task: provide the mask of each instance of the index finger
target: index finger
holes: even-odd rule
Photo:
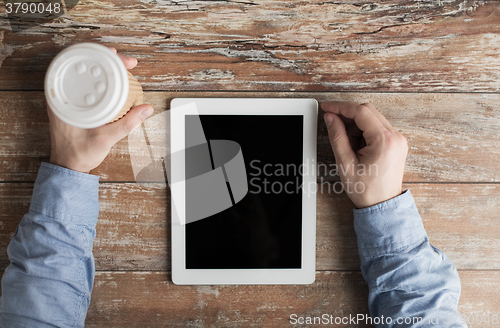
[[[386,129],[390,131],[394,131],[396,130],[389,122],[380,112],[379,110],[374,107],[371,103],[365,103],[361,105],[364,105],[368,107],[369,107],[374,114],[379,120],[386,128]]]
[[[131,69],[135,67],[136,66],[138,62],[136,58],[132,57],[131,57],[117,53],[117,51],[116,49],[112,47],[107,47],[111,50],[120,57],[120,58],[124,64],[127,69]]]
[[[387,130],[380,120],[376,116],[368,106],[356,104],[357,103],[336,101],[334,102],[330,102],[322,103],[322,109],[327,112],[331,112],[345,117],[351,119],[353,119],[356,124],[360,130],[369,134],[374,133],[379,133],[385,130]]]
[[[120,54],[117,54],[121,59],[127,69],[131,69],[135,67],[136,67],[138,62],[136,58]]]

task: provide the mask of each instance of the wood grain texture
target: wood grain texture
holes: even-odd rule
[[[325,313],[341,316],[357,313],[367,314],[367,288],[360,273],[344,272],[324,272],[316,274],[316,282],[311,285],[276,286],[177,286],[171,283],[170,275],[164,272],[99,272],[96,277],[92,299],[86,322],[86,327],[144,327],[145,323],[150,327],[201,327],[205,328],[268,327],[290,327],[289,318],[292,313],[307,316],[319,315]],[[366,324],[354,327],[367,327]]]
[[[115,0],[101,1],[82,1],[67,14],[51,22],[17,33],[12,33],[10,23],[3,11],[0,21],[0,90],[42,90],[45,72],[52,58],[67,45],[83,42],[99,42],[138,58],[141,64],[133,71],[146,90],[195,90],[338,91],[342,90],[403,91],[469,91],[496,92],[500,90],[499,58],[500,4],[496,1],[473,1],[451,0],[409,2],[400,0],[382,1],[279,1],[275,0],[223,1],[158,1],[154,0],[132,1]]]
[[[170,101],[176,97],[306,97],[318,99],[319,103],[330,100],[339,100],[352,101],[360,103],[370,101],[387,117],[389,121],[407,137],[410,149],[407,160],[404,180],[410,182],[500,182],[500,171],[497,163],[500,158],[500,146],[498,133],[500,126],[500,95],[492,94],[439,94],[337,93],[282,93],[174,92],[145,92],[145,102],[154,105],[156,115],[169,108]],[[34,181],[41,161],[49,161],[50,145],[48,120],[42,92],[0,92],[0,101],[3,105],[0,111],[0,181]],[[93,173],[101,176],[101,181],[135,181],[130,161],[128,141],[124,139],[113,148],[108,157]],[[318,163],[328,165],[321,167],[319,181],[331,181],[339,179],[331,170],[334,159],[320,109],[318,128]]]
[[[335,272],[328,271],[316,273],[316,282],[311,285],[279,286],[177,286],[172,284],[170,275],[164,272],[97,272],[92,299],[86,321],[86,327],[143,327],[147,323],[147,327],[197,327],[201,328],[278,327],[322,327],[326,325],[291,325],[290,314],[313,317],[326,314],[338,317],[368,313],[367,304],[367,287],[359,272]],[[499,315],[500,303],[498,296],[500,292],[500,272],[482,271],[461,271],[460,275],[462,287],[462,294],[459,305],[459,313],[470,320],[469,328],[498,327],[498,320],[495,325],[491,319],[494,315]],[[470,316],[480,314],[485,318],[489,314],[491,322],[476,324]],[[358,325],[330,325],[334,327],[374,327],[363,323]]]
[[[100,213],[94,245],[94,253],[97,270],[138,270],[143,271],[170,270],[170,198],[166,189],[157,185],[144,186],[137,184],[105,183],[100,186]],[[460,270],[499,270],[500,228],[497,210],[500,205],[500,185],[468,184],[410,184],[404,186],[410,188],[420,212],[431,243],[443,251]],[[352,213],[353,205],[344,194],[339,195],[334,192],[328,192],[328,184],[323,184],[324,190],[318,194],[317,217],[316,266],[317,270],[359,270],[359,262]],[[0,185],[0,208],[5,209],[0,212],[0,270],[4,269],[8,263],[6,248],[23,214],[28,210],[32,188],[32,184],[9,183]]]

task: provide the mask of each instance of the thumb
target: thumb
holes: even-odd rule
[[[327,127],[329,136],[329,140],[336,160],[337,165],[347,165],[356,161],[356,156],[350,144],[349,139],[347,135],[346,129],[344,124],[340,117],[333,113],[326,113],[324,116],[325,123]]]
[[[107,135],[108,139],[113,145],[128,135],[131,131],[142,123],[146,119],[153,114],[154,110],[152,106],[145,104],[134,107],[128,113],[117,121],[103,126],[101,128],[103,134]]]

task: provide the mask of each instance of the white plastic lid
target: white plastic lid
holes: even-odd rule
[[[77,127],[89,129],[104,125],[116,117],[125,104],[129,90],[128,73],[122,61],[113,51],[102,45],[91,43],[81,43],[67,48],[58,54],[49,66],[45,79],[45,93],[48,104],[56,115],[64,122]]]

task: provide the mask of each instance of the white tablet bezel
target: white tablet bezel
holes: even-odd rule
[[[179,224],[186,221],[179,217],[184,215],[185,197],[185,188],[184,183],[176,183],[170,186],[172,197],[176,197],[175,202],[177,209],[172,205],[171,235],[172,245],[172,279],[175,284],[182,285],[269,284],[312,284],[315,279],[316,216],[316,170],[317,126],[318,104],[315,99],[288,99],[238,98],[176,98],[171,101],[171,150],[184,149],[185,141],[185,115],[192,115],[303,115],[303,164],[307,165],[308,171],[303,177],[302,216],[302,269],[186,269],[185,260],[185,225]],[[181,161],[172,161],[171,171],[184,173],[184,157]],[[183,105],[195,103],[196,107]]]

